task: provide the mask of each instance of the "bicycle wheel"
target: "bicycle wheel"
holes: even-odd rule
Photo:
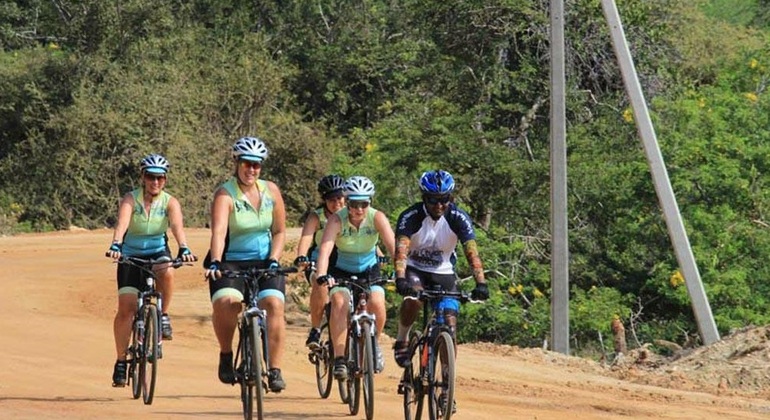
[[[253,404],[255,397],[255,383],[252,379],[252,373],[249,367],[253,365],[253,352],[251,342],[251,336],[248,322],[243,318],[239,324],[239,335],[238,358],[236,358],[234,367],[240,386],[243,415],[245,420],[252,420],[253,416]]]
[[[376,338],[372,330],[372,325],[364,321],[362,328],[362,336],[361,340],[363,345],[359,347],[361,353],[359,357],[361,369],[363,395],[365,412],[367,420],[372,420],[374,413],[374,373],[375,367],[374,362],[375,342]]]
[[[410,360],[410,364],[404,368],[400,386],[402,387],[404,398],[404,412],[405,420],[418,420],[421,418],[425,394],[420,373],[420,353],[421,347],[420,345],[421,333],[417,331],[411,338],[409,342]]]
[[[328,324],[324,324],[321,328],[320,348],[314,351],[314,361],[317,387],[321,398],[328,398],[331,392],[331,388],[333,377],[333,350],[331,341],[329,335]]]
[[[263,332],[259,321],[260,318],[251,318],[250,327],[252,354],[252,372],[255,385],[255,399],[257,416],[258,420],[263,420],[263,406],[265,390],[265,386],[263,383],[263,378],[266,374],[266,367],[263,360]]]
[[[140,370],[137,363],[141,357],[141,343],[144,339],[143,332],[139,327],[137,320],[140,318],[135,318],[132,329],[132,342],[128,352],[128,377],[131,384],[133,399],[138,399],[141,395]]]
[[[348,375],[346,385],[348,396],[348,403],[350,415],[356,415],[359,411],[361,395],[361,377],[359,374],[359,364],[358,359],[360,343],[358,338],[349,332],[347,339],[346,352]]]
[[[146,306],[144,336],[144,349],[145,351],[140,363],[140,376],[142,376],[142,393],[144,404],[148,405],[152,404],[157,377],[157,373],[159,360],[159,323],[158,308],[152,304]]]
[[[429,366],[428,403],[429,401],[429,416],[430,420],[450,420],[454,410],[455,364],[455,356],[453,340],[450,334],[446,331],[441,331],[433,343],[433,352]]]

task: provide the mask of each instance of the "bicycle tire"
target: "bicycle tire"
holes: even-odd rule
[[[348,395],[348,401],[349,411],[351,415],[356,415],[360,409],[361,391],[361,378],[358,373],[359,367],[358,354],[359,356],[359,340],[353,333],[349,333],[347,337],[346,353],[348,376],[346,383]],[[353,331],[350,327],[348,331]]]
[[[242,406],[243,415],[245,420],[252,420],[254,407],[255,395],[255,383],[252,379],[250,369],[247,367],[252,366],[253,353],[251,342],[251,337],[249,331],[249,325],[244,318],[239,325],[239,344],[238,351],[239,357],[234,362],[234,368],[240,385]]]
[[[250,328],[252,352],[252,372],[255,384],[255,393],[256,411],[258,420],[263,420],[263,409],[265,389],[263,382],[263,377],[266,376],[266,367],[263,358],[263,346],[267,342],[263,343],[263,332],[258,318],[252,318],[250,324]]]
[[[333,350],[331,340],[329,334],[328,323],[324,323],[321,327],[320,340],[320,348],[316,352],[314,360],[315,368],[316,382],[320,397],[324,399],[328,398],[331,392],[331,387],[333,379]]]
[[[441,331],[436,337],[432,344],[433,350],[430,363],[428,394],[429,410],[429,420],[450,420],[453,413],[455,378],[455,358],[454,343],[452,337],[448,331]],[[442,399],[446,402],[441,405],[441,401],[442,394],[446,396]]]
[[[158,309],[155,305],[151,304],[146,306],[146,310],[144,336],[144,345],[145,353],[141,360],[141,369],[143,378],[142,383],[142,393],[144,404],[151,405],[153,401],[159,361],[159,322]]]
[[[140,370],[138,365],[138,361],[140,357],[140,351],[141,343],[144,339],[143,332],[139,330],[138,321],[138,317],[133,321],[132,332],[132,342],[128,352],[128,378],[131,383],[132,395],[133,399],[138,399],[141,395]]]
[[[420,332],[415,332],[410,339],[409,344],[410,358],[411,362],[404,368],[404,372],[402,378],[404,413],[405,420],[418,420],[421,418],[425,394],[420,373],[420,361],[421,347],[420,343],[422,335]]]
[[[374,413],[374,375],[375,368],[374,361],[375,343],[376,337],[372,330],[372,325],[367,322],[363,322],[361,340],[363,345],[360,346],[361,354],[359,358],[361,361],[361,376],[363,400],[366,418],[368,420],[372,420]]]

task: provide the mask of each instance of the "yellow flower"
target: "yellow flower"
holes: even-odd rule
[[[751,92],[748,92],[743,95],[750,101],[750,102],[755,103],[758,101],[758,97],[755,93]]]
[[[624,110],[622,116],[624,120],[628,123],[632,123],[634,121],[632,109],[628,108]]]
[[[52,42],[51,43],[50,42],[48,46],[49,48],[50,49],[57,49],[61,48],[56,43]]]
[[[698,105],[701,109],[702,108],[706,106],[706,100],[703,98],[702,98],[698,100]]]
[[[685,281],[683,276],[680,271],[677,270],[670,278],[670,283],[672,287],[676,288],[682,285]]]
[[[368,142],[367,144],[366,142],[365,149],[368,154],[369,153],[373,151],[376,147],[375,144]]]
[[[752,58],[749,63],[749,67],[752,69],[754,69],[758,66],[758,62],[757,60]]]
[[[534,297],[539,298],[544,296],[543,294],[539,289],[535,288],[533,293]]]

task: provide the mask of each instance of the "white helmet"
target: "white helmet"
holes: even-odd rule
[[[161,174],[167,174],[170,165],[168,161],[162,156],[158,154],[153,154],[145,157],[141,160],[140,165],[142,173]]]
[[[366,201],[371,201],[371,199],[375,193],[375,187],[371,180],[363,176],[354,176],[345,181],[344,191],[345,195],[349,200]]]
[[[268,151],[263,141],[255,137],[243,137],[234,144],[232,148],[232,154],[234,159],[239,160],[245,160],[257,162],[263,162],[267,157]]]

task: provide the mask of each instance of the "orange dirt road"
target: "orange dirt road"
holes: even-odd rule
[[[154,403],[149,406],[131,398],[129,388],[111,388],[111,374],[115,357],[111,327],[116,305],[115,266],[103,255],[111,240],[111,230],[75,231],[0,237],[0,262],[3,293],[0,297],[0,419],[242,419],[238,387],[219,384],[216,374],[218,350],[210,322],[210,303],[201,265],[177,270],[176,292],[171,309],[175,340],[165,343]],[[506,346],[462,345],[459,350],[457,378],[457,419],[770,419],[770,403],[763,400],[684,391],[634,384],[603,375],[600,369],[585,369],[577,358]],[[288,389],[280,394],[266,394],[266,419],[351,419],[346,406],[340,403],[335,385],[329,400],[319,399],[312,366],[308,363],[304,346],[308,317],[296,312],[289,316],[288,341],[283,370]],[[400,372],[392,360],[391,339],[383,336],[381,344],[386,351],[386,370],[375,378],[375,419],[402,419],[401,398],[396,392]],[[208,230],[188,229],[188,241],[196,254],[204,255],[208,247]],[[363,409],[356,418],[364,418]]]

